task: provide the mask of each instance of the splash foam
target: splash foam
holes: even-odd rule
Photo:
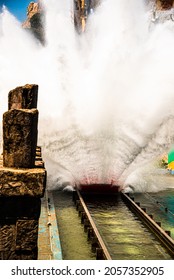
[[[44,47],[33,37],[24,31],[17,20],[5,9],[0,16],[0,62],[1,66],[0,75],[0,105],[3,113],[6,109],[8,91],[15,87],[29,83],[35,83],[39,85],[39,104],[38,108],[40,113],[39,136],[39,141],[43,148],[44,157],[48,171],[48,183],[51,188],[55,188],[83,183],[118,183],[123,186],[128,186],[134,176],[134,187],[140,189],[139,184],[143,175],[133,176],[139,168],[143,168],[157,156],[168,150],[173,141],[174,132],[171,126],[173,117],[172,106],[174,99],[174,73],[173,69],[174,61],[174,26],[172,21],[156,25],[149,21],[150,13],[144,0],[104,0],[98,9],[89,18],[87,25],[86,32],[80,36],[76,34],[71,17],[72,1],[43,0],[45,11],[45,21],[46,43]],[[166,121],[171,118],[170,124]]]

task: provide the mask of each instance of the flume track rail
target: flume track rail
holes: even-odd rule
[[[112,259],[98,230],[94,222],[80,193],[77,189],[75,193],[74,191],[74,195],[73,198],[75,202],[77,210],[78,210],[81,217],[81,221],[84,225],[85,230],[87,231],[89,240],[91,241],[92,249],[92,250],[96,252],[96,259],[105,260],[110,260]]]
[[[107,248],[106,244],[103,240],[103,236],[105,238],[99,230],[95,223],[95,221],[91,215],[90,211],[83,198],[79,190],[74,191],[73,199],[77,209],[81,218],[81,222],[84,224],[84,228],[88,236],[88,240],[91,240],[92,251],[96,253],[96,259],[101,259],[112,260],[113,251],[111,254],[109,247]],[[133,201],[135,200],[128,195],[130,194],[120,193],[121,198],[124,203],[126,207],[128,207],[129,211],[133,212],[140,222],[154,234],[161,245],[167,249],[167,251],[172,258],[174,258],[174,240],[170,236],[170,232],[166,231],[162,229],[159,222],[154,221],[152,216],[147,214],[145,209],[140,207],[139,203]]]
[[[170,232],[166,231],[161,228],[161,226],[160,222],[158,222],[154,221],[152,216],[147,214],[145,208],[142,208],[140,207],[138,201],[137,203],[128,195],[130,194],[121,193],[122,198],[123,200],[127,205],[130,209],[132,211],[139,217],[142,221],[156,236],[163,245],[168,251],[173,258],[174,256],[174,241],[170,236]]]

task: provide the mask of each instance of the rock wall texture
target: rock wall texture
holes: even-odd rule
[[[27,197],[22,199],[22,201],[20,197],[14,199],[13,197],[2,197],[0,200],[0,208],[4,210],[0,214],[0,260],[17,260],[37,259],[38,250],[37,246],[38,230],[38,221],[40,214],[40,198],[35,199]]]
[[[8,110],[13,109],[28,109],[37,108],[38,90],[38,85],[32,84],[27,84],[24,86],[18,87],[10,91],[8,97]]]
[[[17,88],[9,92],[9,110],[3,114],[3,154],[0,158],[0,260],[33,260],[37,259],[38,253],[38,247],[37,243],[38,235],[38,226],[41,208],[41,199],[44,195],[46,184],[46,171],[42,160],[40,147],[36,147],[37,143],[37,133],[38,113],[37,109],[32,107],[37,107],[37,97],[38,85],[25,85],[27,86]]]
[[[34,35],[43,45],[45,41],[44,36],[44,26],[43,28],[44,22],[44,17],[43,8],[39,0],[36,4],[36,2],[31,2],[28,7],[27,12],[27,18],[25,22],[24,22],[22,26],[26,29],[32,32],[33,36]]]
[[[173,7],[174,1],[172,0],[156,0],[157,6],[161,9],[171,9]]]
[[[35,161],[35,156],[37,141],[37,135],[38,113],[38,109],[12,109],[3,114],[3,161],[4,167],[25,168],[30,168],[34,167]]]
[[[41,208],[41,199],[44,195],[46,184],[46,171],[43,164],[37,165],[35,168],[27,169],[7,168],[2,166],[2,161],[1,159],[0,172],[0,260],[36,260],[38,256],[38,246],[37,242],[38,238],[38,227]]]

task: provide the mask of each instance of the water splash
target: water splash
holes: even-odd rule
[[[48,184],[51,188],[64,187],[81,183],[118,183],[125,187],[133,181],[134,187],[139,189],[139,183],[143,176],[139,169],[143,170],[147,173],[146,165],[163,152],[168,150],[173,142],[174,132],[171,125],[173,117],[172,106],[174,99],[174,74],[173,70],[174,60],[173,48],[174,44],[174,25],[171,20],[157,25],[150,23],[150,12],[144,0],[103,0],[100,6],[88,20],[86,33],[81,36],[76,34],[71,17],[71,1],[44,0],[45,14],[46,43],[44,47],[30,35],[21,28],[19,23],[5,8],[0,16],[0,59],[1,67],[0,74],[1,110],[5,111],[8,91],[17,86],[29,83],[39,83],[39,104],[38,108],[40,113],[39,134],[39,141],[43,148],[44,157],[48,171]]]

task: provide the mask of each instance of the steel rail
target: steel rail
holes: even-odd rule
[[[130,209],[134,211],[138,216],[146,225],[156,236],[159,240],[166,248],[171,255],[173,258],[174,256],[174,240],[169,236],[167,232],[161,228],[159,224],[152,219],[151,216],[146,213],[144,209],[139,206],[138,203],[134,202],[127,194],[121,192],[121,194],[123,201],[127,204]]]
[[[95,245],[97,244],[99,246],[96,246],[97,259],[99,259],[112,260],[112,259],[100,234],[95,224],[87,207],[78,189],[76,189],[76,193],[77,193],[80,204],[82,209],[80,210],[83,214],[82,215],[83,221],[84,219],[83,215],[88,220],[89,224],[89,233],[87,234],[91,235],[90,234],[94,235]]]

